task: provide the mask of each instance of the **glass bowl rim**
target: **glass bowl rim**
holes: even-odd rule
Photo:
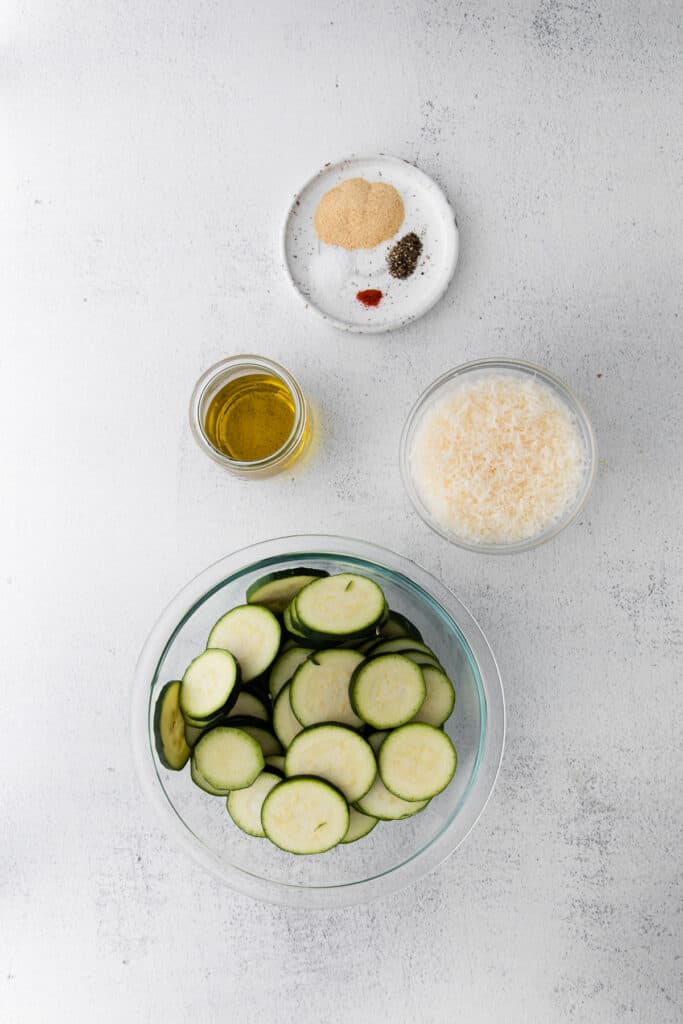
[[[218,560],[194,577],[173,598],[154,625],[140,653],[132,685],[130,729],[135,766],[142,789],[176,843],[212,875],[236,891],[262,901],[306,908],[339,908],[371,901],[414,883],[450,856],[469,834],[483,812],[493,790],[501,764],[505,735],[505,702],[499,669],[486,637],[471,613],[447,587],[415,562],[384,547],[354,538],[304,534],[282,537],[246,546]],[[486,724],[477,771],[455,816],[419,851],[400,864],[373,877],[335,885],[301,886],[253,876],[236,865],[219,864],[181,819],[160,785],[150,747],[148,726],[150,682],[176,628],[188,608],[222,580],[265,558],[310,555],[361,558],[405,577],[427,593],[454,622],[464,638],[477,665],[486,708]]]
[[[289,455],[299,442],[306,424],[307,414],[306,400],[298,382],[286,368],[270,358],[250,353],[244,353],[224,358],[206,369],[198,379],[193,389],[189,406],[189,415],[191,430],[200,448],[216,462],[226,468],[243,473],[255,472],[275,466]],[[205,393],[214,381],[227,371],[241,367],[267,369],[284,383],[292,396],[294,404],[294,422],[290,433],[285,441],[276,451],[258,460],[242,460],[232,459],[213,445],[206,434],[200,413],[201,406]]]
[[[404,486],[413,507],[422,520],[436,533],[459,548],[481,554],[512,554],[533,549],[555,537],[578,518],[585,506],[591,493],[597,473],[598,458],[597,441],[591,421],[583,404],[566,382],[541,366],[528,361],[505,357],[486,357],[461,364],[443,373],[422,391],[408,413],[401,435],[399,447],[400,471]],[[455,379],[474,371],[502,369],[515,370],[544,381],[559,395],[575,416],[586,445],[586,468],[576,501],[559,520],[546,530],[529,538],[508,544],[470,542],[449,531],[435,520],[424,506],[417,492],[410,467],[409,449],[414,431],[425,408],[443,387]]]

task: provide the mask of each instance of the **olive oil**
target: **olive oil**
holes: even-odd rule
[[[294,401],[291,393],[283,381],[269,373],[251,373],[232,379],[220,389],[210,402],[204,421],[206,436],[214,447],[231,459],[246,462],[253,462],[268,458],[281,449],[289,439],[294,427],[296,414]]]

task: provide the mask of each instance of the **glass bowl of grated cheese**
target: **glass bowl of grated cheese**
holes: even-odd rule
[[[536,365],[516,360],[495,358],[467,363],[442,375],[422,394],[410,412],[401,438],[400,459],[402,478],[415,510],[432,529],[464,549],[490,554],[518,552],[532,548],[557,535],[577,517],[587,501],[596,474],[597,451],[594,433],[585,409],[564,382]]]

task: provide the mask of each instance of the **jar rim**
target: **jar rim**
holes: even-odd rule
[[[200,377],[194,387],[190,402],[189,415],[192,432],[200,447],[215,461],[226,468],[246,473],[272,468],[289,456],[301,440],[306,422],[306,402],[302,391],[297,381],[282,365],[271,359],[254,354],[240,354],[222,359],[208,368]],[[270,454],[255,460],[241,460],[232,458],[214,445],[206,433],[202,408],[207,393],[222,377],[251,375],[255,371],[268,371],[285,385],[294,402],[294,421],[288,437],[280,447]]]

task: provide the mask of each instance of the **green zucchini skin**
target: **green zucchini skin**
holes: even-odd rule
[[[224,724],[244,730],[258,742],[262,749],[264,756],[282,755],[283,749],[270,724],[266,723],[262,720],[245,716],[236,716],[227,720]]]
[[[283,780],[269,792],[262,805],[261,818],[264,833],[268,839],[285,852],[297,855],[309,855],[323,853],[340,843],[348,831],[350,820],[348,804],[342,794],[336,788],[320,778],[301,775]]]
[[[212,786],[201,774],[192,760],[190,768],[190,773],[193,783],[199,788],[210,795],[226,797],[231,790],[225,789],[220,789]]]
[[[246,684],[265,674],[278,654],[282,639],[282,628],[278,619],[266,606],[254,604],[244,604],[231,609],[219,618],[210,631],[206,646],[207,650],[220,649],[228,651],[236,660],[240,667],[242,679]]]
[[[380,629],[380,634],[383,639],[390,639],[404,637],[422,642],[423,638],[421,633],[417,627],[404,615],[390,608],[386,621]]]
[[[269,703],[259,695],[246,688],[242,688],[236,699],[236,700],[226,717],[229,719],[232,717],[250,717],[258,719],[268,725],[270,718],[270,712]]]
[[[219,726],[205,733],[198,742],[192,752],[192,763],[196,771],[213,789],[220,790],[244,789],[252,784],[265,767],[265,763],[262,749],[257,740],[245,731],[232,725]]]
[[[457,766],[457,752],[448,734],[440,728],[424,723],[412,722],[393,729],[383,742],[377,756],[379,775],[386,789],[401,800],[414,801],[429,800],[444,790],[454,777]],[[424,755],[423,750],[430,747],[429,778],[424,768]]]
[[[179,692],[179,706],[186,723],[200,727],[216,722],[230,710],[235,702],[240,689],[241,678],[239,665],[231,653],[223,650],[206,650],[191,661],[184,673]],[[225,685],[230,687],[228,691],[221,694],[222,699],[214,704],[204,713],[189,706],[192,702],[191,677],[195,678],[198,672],[206,671],[205,666],[207,662],[221,664],[221,671],[225,673]]]
[[[183,769],[189,759],[191,752],[184,735],[184,722],[179,704],[180,681],[175,680],[166,684],[159,695],[155,707],[153,729],[157,753],[162,764],[170,770],[179,771]]]
[[[230,817],[237,827],[246,834],[258,838],[264,838],[265,834],[261,821],[261,808],[266,796],[282,779],[281,774],[273,771],[266,767],[249,787],[238,790],[234,790],[229,793],[226,800],[226,809]]]
[[[181,717],[182,684],[174,681],[163,688],[154,711],[154,737],[161,764],[178,771],[190,759],[191,782],[209,795],[226,797],[227,818],[249,836],[264,837],[290,855],[316,854],[363,839],[381,821],[396,821],[416,815],[448,784],[458,764],[455,748],[433,738],[454,708],[455,690],[439,661],[439,655],[426,645],[418,628],[405,615],[389,608],[382,588],[372,577],[352,572],[331,574],[301,566],[260,576],[247,590],[244,604],[226,611],[211,631],[205,652],[228,652],[240,672],[223,707],[218,707],[228,689],[221,667],[210,665],[186,687],[188,713]],[[171,748],[162,708],[173,708],[173,685],[177,694],[175,738]],[[427,745],[397,743],[403,730],[426,730]],[[216,735],[242,733],[239,743],[207,749],[213,731]],[[434,771],[420,756],[441,749]],[[241,671],[235,648],[241,648],[246,671]],[[315,732],[325,741],[316,746]],[[240,693],[252,698],[238,703]],[[419,672],[425,691],[416,683]]]
[[[314,581],[302,589],[289,605],[290,617],[295,628],[314,637],[343,641],[358,636],[369,636],[388,617],[388,610],[382,590],[375,582],[367,577],[352,573],[342,573]],[[334,602],[335,612],[331,615],[330,606]]]
[[[351,704],[356,715],[375,730],[392,729],[410,722],[419,711],[426,697],[426,686],[421,667],[399,653],[394,653],[369,657],[356,668],[350,681],[349,692]],[[391,707],[387,708],[387,691],[391,694]]]
[[[277,571],[263,576],[250,585],[246,593],[247,603],[263,605],[278,616],[283,613],[290,602],[303,587],[317,578],[326,578],[329,574],[326,570],[299,568],[290,569]]]
[[[349,809],[350,821],[348,830],[341,842],[344,845],[359,841],[371,832],[377,824],[380,819],[365,814],[350,805]]]

